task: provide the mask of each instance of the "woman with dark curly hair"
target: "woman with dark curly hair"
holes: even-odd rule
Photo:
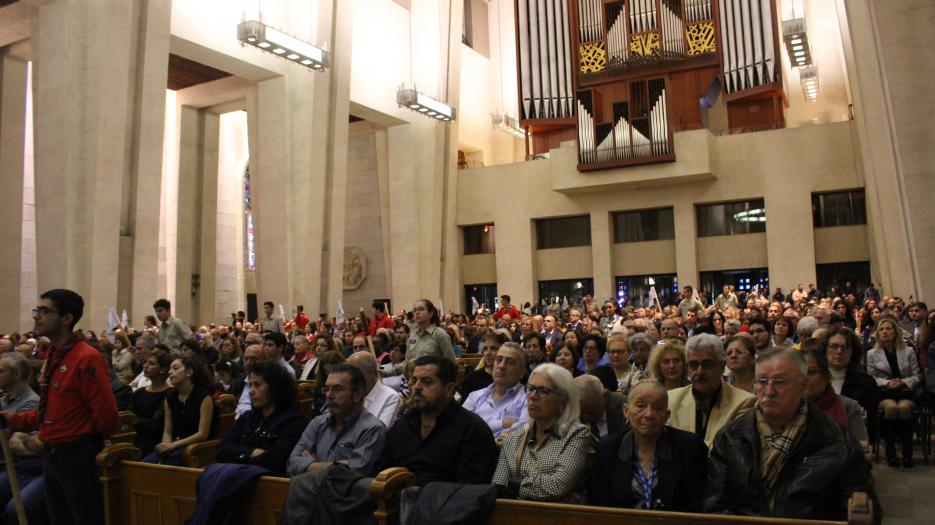
[[[250,394],[252,409],[241,416],[224,436],[217,455],[219,462],[257,465],[267,469],[277,476],[286,476],[286,463],[293,448],[301,436],[306,424],[304,416],[296,407],[297,387],[290,374],[277,363],[264,362],[254,365],[250,373]]]

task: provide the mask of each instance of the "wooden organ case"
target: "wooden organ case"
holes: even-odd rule
[[[648,163],[674,161],[673,132],[703,128],[703,97],[712,102],[720,90],[727,108],[728,127],[732,130],[770,129],[781,126],[783,97],[776,0],[514,0],[516,13],[517,59],[520,123],[529,132],[532,155],[545,153],[565,140],[577,140],[579,172]]]

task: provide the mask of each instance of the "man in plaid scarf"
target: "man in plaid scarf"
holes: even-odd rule
[[[715,439],[711,453],[704,512],[803,519],[847,520],[847,501],[854,492],[866,492],[874,502],[874,517],[879,521],[883,515],[874,493],[869,466],[856,439],[849,431],[806,400],[805,387],[807,368],[801,353],[792,349],[778,348],[761,353],[756,364],[755,380],[757,391],[757,407],[724,427]]]

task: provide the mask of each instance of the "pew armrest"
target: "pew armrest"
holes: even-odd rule
[[[138,461],[142,456],[142,452],[130,443],[114,443],[105,447],[96,457],[96,464],[102,468],[102,479],[115,476],[120,462],[128,460],[131,461]]]
[[[118,413],[118,426],[115,432],[110,437],[110,441],[114,443],[133,443],[136,435],[135,428],[136,423],[139,421],[139,417],[134,413],[129,411],[122,411]]]
[[[406,469],[401,467],[392,467],[379,473],[370,485],[369,492],[378,505],[374,515],[380,525],[386,525],[390,523],[398,523],[398,512],[400,493],[404,488],[414,485],[415,481],[414,475]]]
[[[872,525],[874,522],[874,511],[872,502],[866,493],[862,492],[854,492],[848,502],[848,525]]]
[[[218,449],[222,440],[210,440],[189,445],[184,449],[183,460],[185,466],[193,468],[202,468],[217,461],[217,455]]]

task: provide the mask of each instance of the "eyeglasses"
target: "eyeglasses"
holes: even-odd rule
[[[783,378],[759,378],[754,381],[758,388],[764,390],[770,385],[772,385],[778,390],[784,389],[793,383]]]
[[[748,353],[746,350],[742,349],[731,349],[733,350],[728,350],[726,353],[727,356],[738,355],[743,355]]]
[[[414,309],[413,307],[413,312],[423,312],[427,311],[427,308],[423,307],[415,307]]]
[[[849,349],[848,345],[846,344],[828,343],[827,347],[831,350],[838,351],[845,351]]]
[[[610,355],[620,355],[628,353],[627,351],[623,350],[609,350],[606,352]]]
[[[762,328],[757,328],[759,329],[749,329],[749,333],[752,334],[767,333],[768,331]]]
[[[708,370],[713,369],[717,364],[717,362],[710,360],[704,360],[702,361],[688,361],[688,365],[689,369],[696,369],[700,368]]]
[[[341,385],[337,385],[331,386],[326,385],[322,387],[322,392],[327,395],[329,392],[337,394],[343,392],[345,389],[345,387]]]
[[[553,392],[557,394],[557,392],[547,387],[543,387],[532,385],[527,385],[527,396],[540,398],[541,397],[546,397],[552,394]]]
[[[39,316],[43,316],[54,313],[58,315],[59,311],[48,307],[40,306],[32,309],[32,314],[34,317],[38,315]]]

